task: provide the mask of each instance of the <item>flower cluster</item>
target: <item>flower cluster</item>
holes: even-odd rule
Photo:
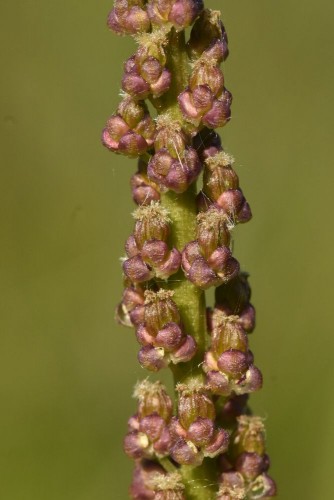
[[[169,219],[167,210],[158,202],[152,202],[147,206],[140,206],[134,213],[134,217],[136,221],[133,235],[128,238],[125,247],[128,258],[124,261],[123,266],[124,273],[132,283],[142,283],[151,280],[153,277],[165,280],[170,276],[178,271],[181,261],[181,256],[179,251],[175,248],[169,249],[167,242],[169,231]]]
[[[241,274],[227,284],[216,289],[216,306],[212,311],[208,310],[208,329],[211,334],[211,346],[205,357],[203,368],[206,373],[208,386],[213,393],[225,396],[235,394],[240,395],[256,391],[262,387],[262,376],[259,370],[253,363],[253,357],[248,345],[248,335],[255,327],[255,310],[249,302],[250,294],[250,289],[245,275]]]
[[[165,367],[171,362],[174,364],[191,360],[195,355],[197,347],[193,337],[184,333],[179,311],[174,301],[172,300],[173,292],[161,289],[157,293],[150,291],[145,292],[145,304],[143,322],[138,325],[136,332],[138,342],[143,346],[139,352],[138,358],[141,365],[151,371],[157,371]]]
[[[134,499],[181,500],[188,498],[248,499],[252,500],[270,498],[276,494],[275,482],[268,476],[269,459],[265,452],[263,423],[258,417],[249,417],[248,396],[262,387],[262,374],[255,365],[248,338],[255,326],[255,311],[250,301],[250,288],[245,274],[232,254],[231,233],[235,225],[249,221],[253,215],[239,184],[239,177],[233,168],[234,159],[224,151],[220,137],[213,129],[224,126],[231,118],[232,94],[226,89],[221,64],[228,56],[228,40],[219,12],[204,8],[203,0],[116,0],[108,18],[108,27],[119,35],[131,34],[138,45],[134,54],[125,61],[122,82],[122,101],[102,132],[102,143],[110,151],[138,159],[137,168],[130,181],[132,197],[136,205],[134,230],[125,243],[126,256],[122,264],[125,288],[116,312],[117,322],[134,329],[139,346],[138,361],[143,368],[155,373],[168,366],[172,369],[175,383],[175,408],[162,383],[145,380],[136,386],[137,412],[128,420],[128,432],[124,441],[124,451],[136,462],[129,495]],[[205,310],[204,290],[216,286],[214,307]],[[220,476],[219,484],[202,477],[210,470],[212,479]],[[195,186],[203,171],[203,183],[198,193]],[[187,41],[185,28],[191,28]]]
[[[223,471],[220,478],[220,486],[218,497],[221,500],[238,499],[259,500],[267,499],[276,496],[276,486],[274,481],[267,473],[270,464],[268,456],[265,451],[265,431],[263,422],[259,417],[247,416],[243,415],[237,418],[237,427],[232,437],[229,453],[221,457],[221,462]]]
[[[187,278],[196,286],[202,289],[228,282],[238,274],[239,270],[239,263],[233,256],[229,247],[230,241],[230,233],[228,227],[228,221],[225,212],[212,206],[206,213],[200,213],[197,217],[197,239],[187,244],[182,253],[182,267]]]
[[[205,457],[213,458],[227,450],[229,441],[229,435],[227,431],[216,426],[215,421],[216,414],[214,404],[206,388],[201,384],[195,381],[191,384],[187,385],[180,384],[175,388],[179,392],[178,409],[178,413],[177,417],[173,417],[170,426],[172,445],[170,452],[171,457],[179,464],[200,466]]]

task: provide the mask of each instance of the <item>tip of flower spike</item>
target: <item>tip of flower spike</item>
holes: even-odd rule
[[[182,478],[180,474],[176,472],[167,474],[161,474],[157,472],[150,477],[147,482],[149,487],[154,490],[162,491],[171,490],[183,490],[184,486],[182,482]]]
[[[144,205],[137,208],[133,213],[133,217],[137,220],[141,221],[145,220],[149,221],[153,219],[155,224],[165,224],[170,222],[169,214],[168,210],[161,205],[160,202],[153,201],[148,205]]]
[[[166,390],[165,386],[159,381],[154,382],[150,382],[148,379],[144,379],[143,381],[137,382],[134,388],[133,396],[134,398],[139,400],[140,401],[156,395],[158,393]]]
[[[228,154],[224,151],[221,151],[215,155],[207,158],[204,163],[210,168],[224,167],[231,166],[234,164],[235,160],[233,156]]]
[[[144,293],[145,301],[145,305],[148,305],[152,303],[169,299],[173,297],[174,293],[174,291],[170,290],[159,289],[156,293],[150,290],[145,291]]]

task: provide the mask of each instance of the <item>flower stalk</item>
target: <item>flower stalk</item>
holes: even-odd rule
[[[248,222],[252,215],[233,168],[234,160],[224,150],[215,128],[224,126],[230,120],[232,96],[225,86],[220,64],[228,55],[227,35],[218,11],[205,9],[202,0],[116,0],[108,19],[108,26],[117,34],[134,36],[139,48],[125,63],[122,84],[124,96],[115,114],[109,118],[102,135],[102,142],[110,151],[138,159],[138,170],[131,178],[132,197],[138,207],[134,213],[134,231],[125,244],[126,255],[123,264],[125,290],[116,314],[117,320],[125,326],[133,327],[140,347],[137,359],[142,367],[154,373],[169,366],[173,374],[175,387],[174,403],[161,383],[145,380],[137,384],[134,395],[138,402],[137,412],[129,420],[123,450],[136,462],[130,491],[131,498],[164,500],[265,499],[276,495],[276,485],[268,474],[269,460],[265,450],[263,421],[252,416],[248,404],[248,395],[262,387],[262,374],[255,364],[248,337],[255,327],[255,311],[250,301],[250,289],[246,273],[242,272],[231,251],[231,231],[236,224]],[[214,308],[206,308],[205,289],[216,287]],[[198,191],[197,184],[203,171],[203,181]],[[185,29],[191,27],[189,39],[185,38]]]

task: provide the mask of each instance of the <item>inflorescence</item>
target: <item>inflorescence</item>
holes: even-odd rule
[[[123,267],[125,289],[115,317],[121,324],[134,328],[140,348],[137,359],[142,367],[154,373],[170,365],[175,379],[175,412],[172,400],[161,383],[145,380],[136,386],[134,395],[138,402],[137,413],[129,419],[123,450],[136,462],[130,494],[135,499],[175,500],[182,499],[267,499],[276,495],[275,483],[268,474],[269,460],[265,450],[264,421],[252,415],[248,405],[249,394],[262,388],[262,374],[255,365],[248,338],[255,326],[255,311],[250,301],[251,294],[247,274],[243,272],[231,249],[231,232],[236,225],[251,220],[252,212],[239,185],[233,157],[224,151],[220,137],[214,130],[230,121],[232,96],[226,88],[220,64],[228,57],[228,40],[219,12],[205,9],[202,0],[116,0],[108,19],[108,27],[118,35],[132,35],[138,44],[137,51],[125,62],[122,83],[123,99],[103,130],[102,142],[110,151],[138,159],[138,170],[131,178],[132,197],[137,206],[133,234],[126,240]],[[187,293],[199,311],[202,327],[195,327],[187,314]],[[204,290],[215,286],[215,305],[203,310]],[[196,179],[203,173],[202,189],[196,193]],[[191,235],[181,247],[177,244],[181,235]],[[192,217],[190,227],[182,219],[182,213]],[[185,29],[190,27],[189,40],[185,41]]]

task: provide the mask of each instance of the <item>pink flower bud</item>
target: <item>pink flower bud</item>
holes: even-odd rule
[[[106,127],[103,131],[102,136],[102,142],[109,150],[130,156],[138,156],[142,154],[153,144],[155,132],[155,125],[148,112],[146,105],[143,103],[136,103],[131,97],[126,97],[120,104],[115,115],[108,120]]]
[[[181,345],[175,350],[171,353],[171,359],[174,364],[176,364],[180,362],[186,362],[192,359],[196,353],[197,351],[197,345],[195,341],[192,336],[187,335],[185,339]]]
[[[224,396],[228,396],[231,394],[231,390],[230,383],[228,378],[225,374],[218,371],[208,371],[206,380],[208,389],[214,394],[218,394]]]
[[[231,110],[232,96],[230,92],[225,89],[222,94],[219,98],[214,100],[211,108],[202,118],[202,123],[209,128],[213,128],[222,127],[230,120],[231,114]]]
[[[188,148],[183,151],[182,155],[177,158],[172,157],[166,148],[162,148],[153,156],[148,165],[148,175],[150,179],[158,184],[161,188],[166,190],[170,189],[178,193],[183,193],[198,176],[201,170],[201,165],[195,150],[192,148]]]
[[[150,487],[150,479],[156,477],[157,474],[164,474],[164,469],[160,465],[155,462],[147,460],[141,460],[143,461],[137,462],[134,470],[133,477],[130,489],[131,498],[138,500],[156,500],[156,496],[154,492]]]
[[[149,447],[150,443],[148,437],[143,433],[134,431],[127,434],[124,440],[124,445],[123,445],[125,453],[131,458],[136,459],[142,458],[145,454],[146,451]]]
[[[134,201],[137,205],[150,205],[152,201],[155,202],[160,202],[160,194],[157,185],[151,181],[142,173],[138,172],[131,177],[131,183],[132,197]]]
[[[204,456],[208,457],[213,458],[219,454],[227,451],[229,444],[229,433],[223,429],[218,429],[215,433],[210,443],[204,448],[203,453],[204,451]]]
[[[220,371],[227,374],[229,376],[235,378],[246,372],[248,368],[248,361],[247,356],[244,352],[233,349],[231,349],[221,354],[218,360],[218,366]]]
[[[256,453],[251,453],[245,452],[238,456],[236,461],[235,468],[239,472],[244,476],[247,481],[251,481],[253,480],[264,471],[265,466],[265,462],[264,458]]]
[[[178,347],[182,341],[183,337],[183,333],[179,325],[175,323],[171,322],[166,324],[164,328],[159,331],[155,339],[155,345],[164,349],[168,352],[174,351]]]
[[[123,294],[122,301],[117,307],[116,312],[116,320],[124,326],[133,326],[137,324],[143,320],[144,314],[144,298],[143,291],[139,288],[129,287],[124,290]]]
[[[220,19],[220,13],[217,11],[213,11],[209,9],[204,9],[192,28],[189,41],[187,45],[188,52],[192,58],[200,57],[204,51],[206,55],[213,57],[219,62],[226,59],[228,54],[227,35],[223,25]]]
[[[202,0],[177,0],[174,2],[170,0],[149,0],[148,7],[147,5],[148,14],[153,24],[163,25],[168,22],[172,23],[177,30],[181,30],[191,25],[199,14],[203,8],[203,4]]]
[[[178,463],[182,465],[187,465],[198,466],[202,463],[204,456],[191,441],[186,441],[182,439],[178,439],[175,443],[170,450],[170,454],[173,459]]]
[[[123,270],[126,276],[134,283],[141,283],[149,280],[153,278],[154,274],[149,268],[143,261],[140,255],[137,255],[126,260],[123,264]]]
[[[199,417],[191,424],[188,430],[187,434],[187,438],[191,441],[197,446],[200,447],[208,445],[212,440],[214,432],[214,425],[213,420]]]
[[[181,255],[179,251],[174,247],[169,253],[166,259],[163,263],[156,267],[155,272],[157,277],[161,279],[167,279],[178,271],[180,267],[181,261]]]
[[[230,215],[231,219],[236,223],[242,223],[246,222],[250,220],[252,216],[251,210],[241,190],[239,189],[229,189],[221,194],[216,201],[217,205],[223,209],[226,213]]]
[[[165,354],[164,350],[161,348],[155,348],[152,346],[145,346],[138,352],[138,360],[141,366],[151,371],[157,372],[161,369],[166,367],[168,364],[164,358]]]
[[[116,0],[114,8],[109,14],[107,23],[109,28],[119,35],[130,34],[135,34],[144,31],[148,31],[150,27],[150,22],[142,0]]]

